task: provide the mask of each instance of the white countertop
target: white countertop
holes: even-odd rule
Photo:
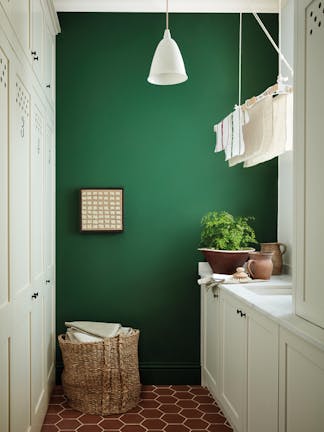
[[[294,314],[293,309],[292,282],[291,276],[286,275],[274,276],[267,282],[258,282],[239,284],[218,284],[219,289],[232,295],[242,302],[247,304],[251,308],[256,310],[260,313],[277,322],[281,326],[296,334],[315,346],[324,351],[324,329],[321,328]],[[278,290],[282,289],[283,294],[261,294],[251,291],[264,287],[274,288]],[[207,263],[199,263],[199,273],[201,277],[212,276],[211,269]],[[291,294],[286,294],[291,290]]]

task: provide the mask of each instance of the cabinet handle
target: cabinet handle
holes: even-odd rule
[[[52,85],[48,84],[47,83],[46,88],[51,88],[51,86]]]
[[[243,313],[241,310],[241,317],[246,317],[246,313]]]
[[[50,280],[46,280],[46,284],[49,284],[51,281]]]
[[[38,61],[39,59],[39,57],[38,56],[34,56],[33,59],[34,61]]]
[[[237,314],[242,314],[242,311],[238,309],[236,310]]]
[[[34,56],[36,56],[37,52],[35,51],[31,51],[31,54]]]
[[[32,295],[32,299],[36,299],[38,297],[39,293],[37,292]]]

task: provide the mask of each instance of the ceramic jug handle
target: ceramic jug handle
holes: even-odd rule
[[[281,243],[279,243],[279,247],[281,248],[282,246],[281,254],[283,255],[285,254],[287,250],[287,246],[285,244]]]
[[[251,268],[253,263],[256,261],[254,260],[249,260],[247,264],[247,268],[248,272],[253,279],[254,277],[254,273]]]

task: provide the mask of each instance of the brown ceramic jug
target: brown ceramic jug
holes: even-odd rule
[[[247,270],[250,275],[251,279],[261,279],[266,280],[270,279],[272,273],[273,267],[272,259],[273,252],[265,253],[267,252],[250,252],[249,255],[249,260],[247,264]]]
[[[275,275],[280,275],[282,272],[282,267],[283,263],[282,256],[286,251],[286,245],[282,243],[278,242],[275,242],[271,243],[261,243],[261,252],[273,252],[272,260],[273,264],[273,269],[272,274]]]

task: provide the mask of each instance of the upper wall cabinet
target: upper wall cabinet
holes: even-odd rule
[[[48,25],[45,25],[44,30],[44,76],[43,80],[47,95],[51,102],[54,100],[54,69],[55,47],[55,39]]]
[[[30,20],[31,30],[30,53],[34,69],[40,80],[42,76],[43,50],[43,45],[44,23],[44,15],[41,0],[31,0],[30,5]]]
[[[323,132],[324,90],[322,82],[324,74],[324,58],[323,54],[324,38],[324,2],[320,0],[299,0],[296,7],[295,66],[296,91],[295,96],[295,137],[296,142],[295,161],[295,177],[296,223],[295,242],[296,252],[295,259],[296,313],[311,322],[324,328],[324,301],[323,276],[324,212],[323,190],[324,180],[323,162],[324,158]]]

